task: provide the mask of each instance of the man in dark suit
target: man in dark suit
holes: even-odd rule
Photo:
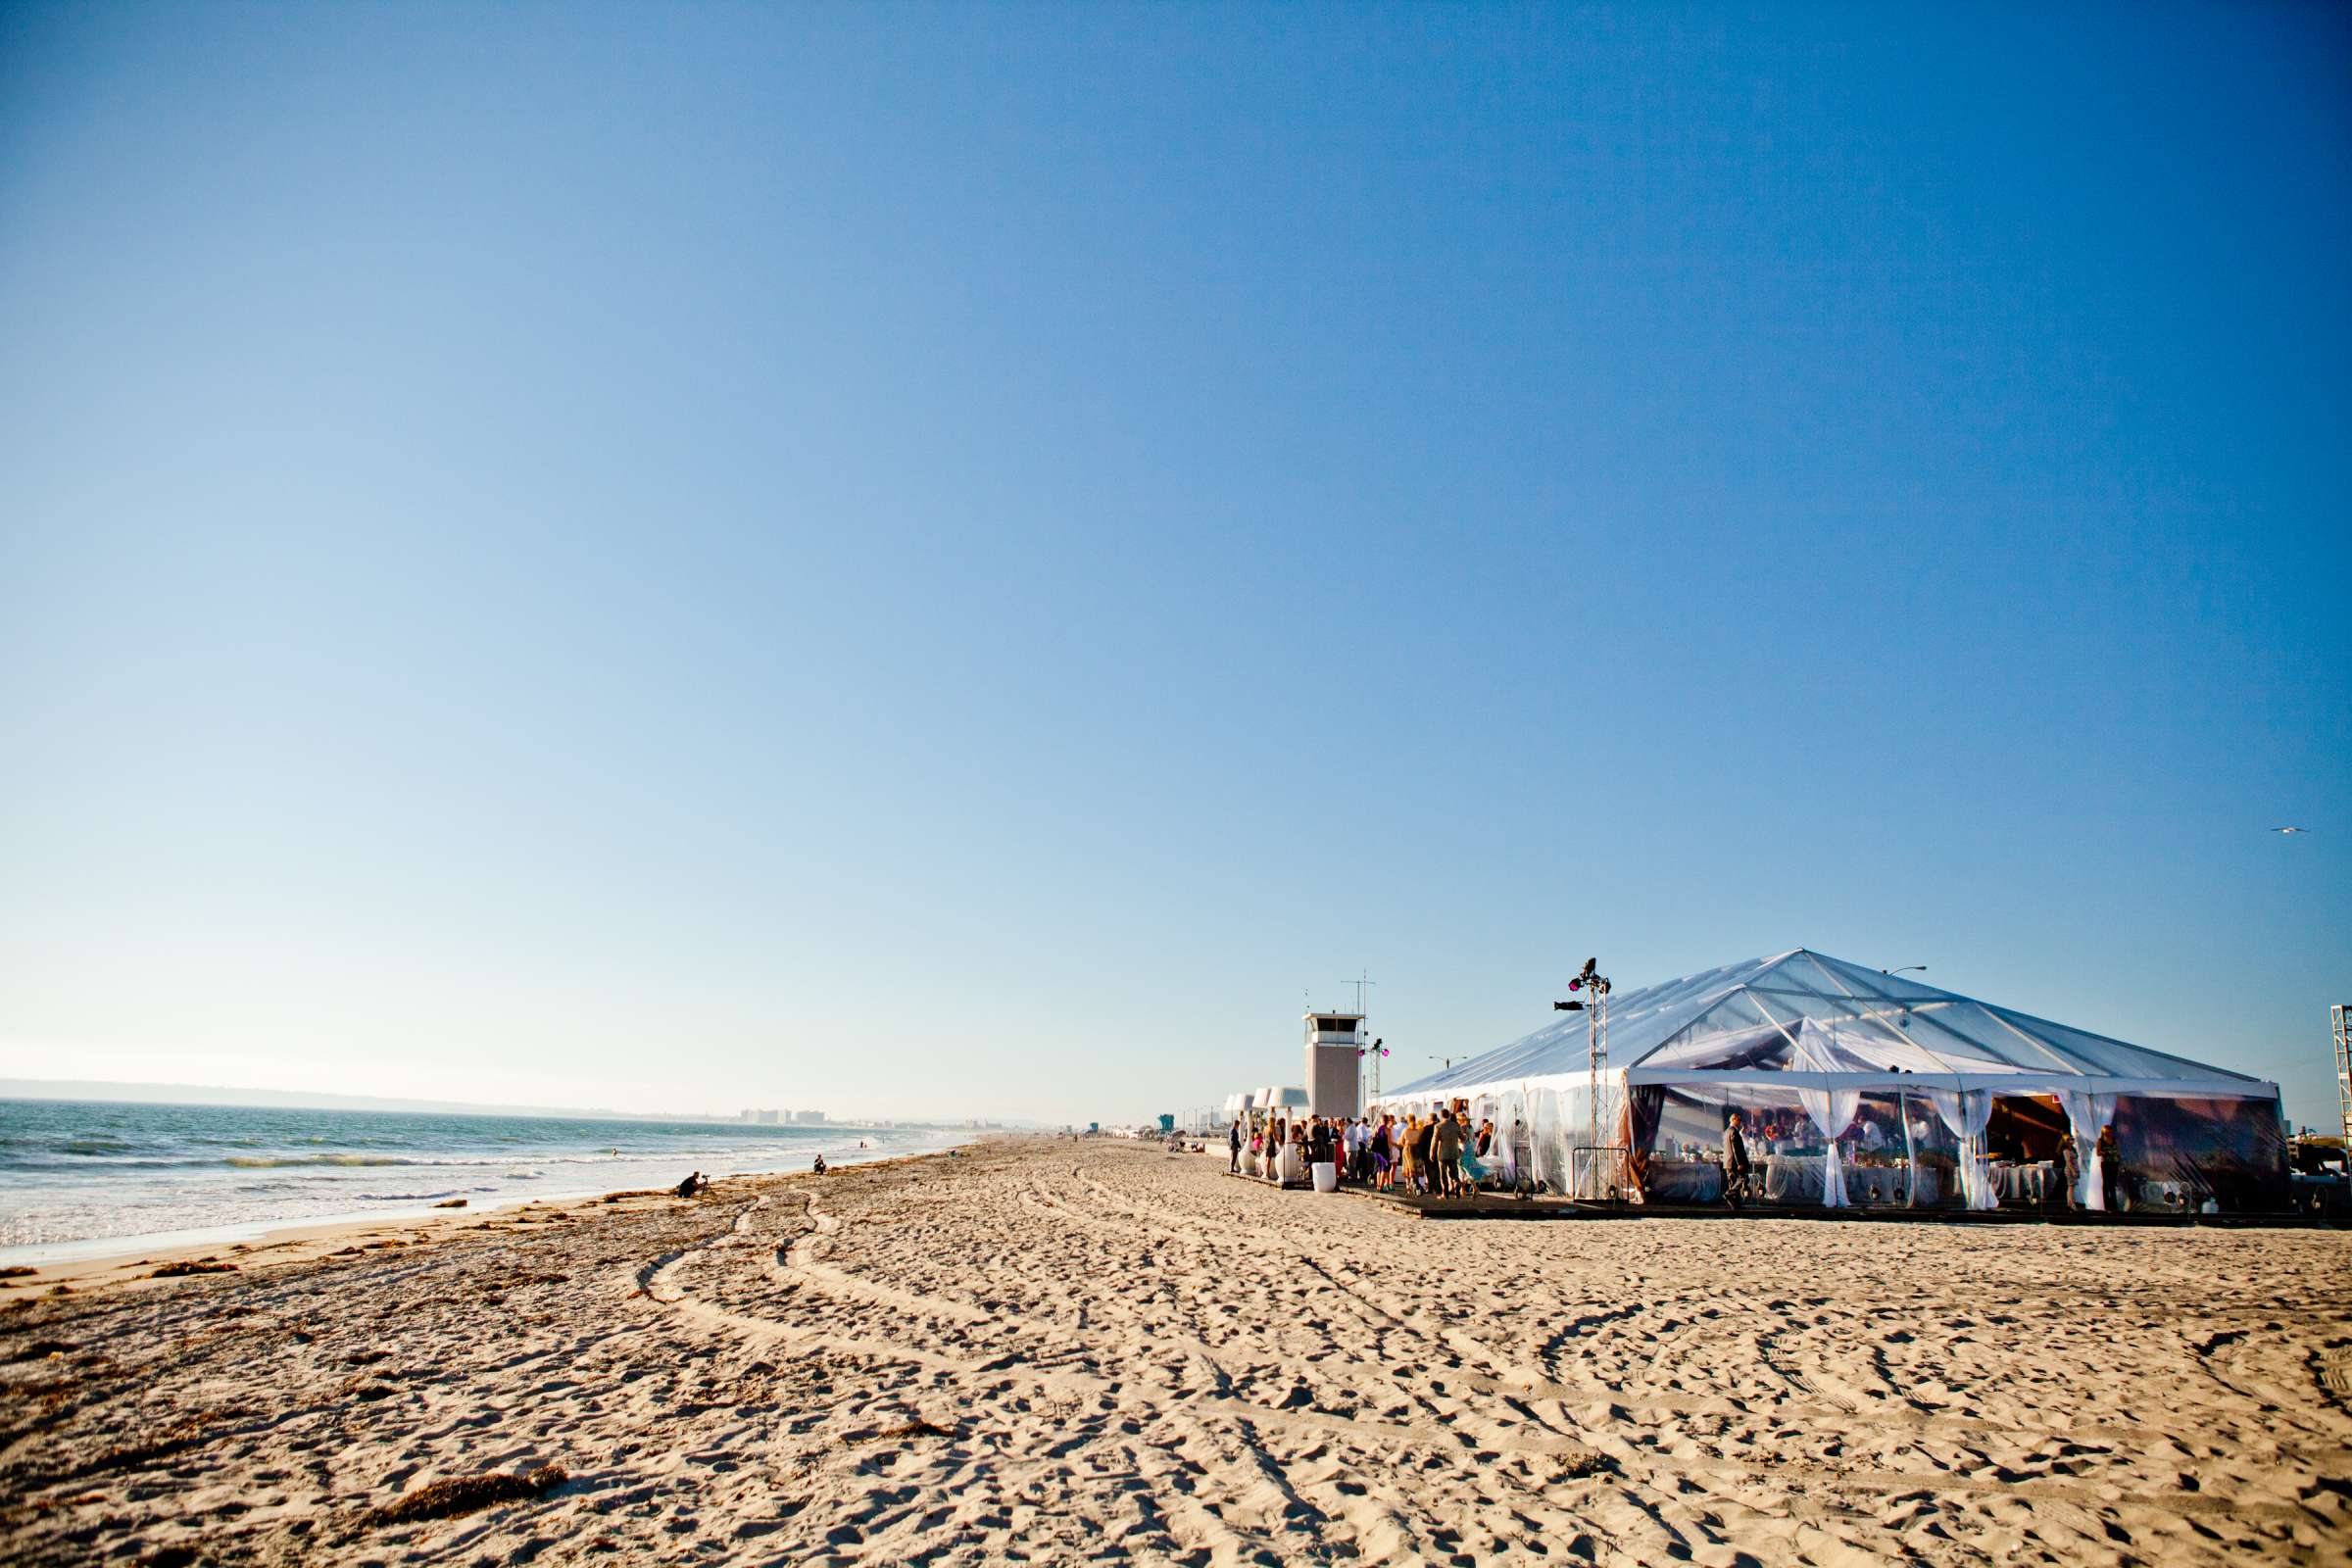
[[[1724,1196],[1727,1202],[1736,1209],[1741,1206],[1742,1200],[1749,1196],[1750,1164],[1741,1129],[1741,1114],[1734,1109],[1729,1114],[1723,1142]]]

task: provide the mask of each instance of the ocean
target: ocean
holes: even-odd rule
[[[111,1253],[143,1245],[242,1240],[286,1225],[421,1212],[457,1197],[475,1209],[523,1200],[674,1185],[694,1169],[717,1176],[807,1169],[816,1154],[838,1164],[934,1151],[963,1141],[953,1131],[814,1126],[52,1101],[0,1100],[0,1263],[30,1263]]]

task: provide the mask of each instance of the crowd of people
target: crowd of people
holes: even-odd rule
[[[1315,1165],[1330,1164],[1338,1181],[1372,1189],[1448,1198],[1470,1196],[1482,1188],[1506,1186],[1507,1152],[1492,1119],[1472,1123],[1464,1107],[1432,1106],[1429,1115],[1383,1113],[1375,1117],[1274,1116],[1247,1125],[1237,1121],[1229,1131],[1230,1170],[1287,1184],[1309,1183]]]

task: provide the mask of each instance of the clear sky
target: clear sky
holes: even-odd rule
[[[1801,945],[2282,1082],[2296,1121],[2333,1118],[2326,1007],[2352,997],[2352,21],[2341,7],[1899,8],[11,5],[0,12],[0,1072],[566,1103],[1124,1118],[1298,1077],[1301,992],[1330,1006],[1365,965],[1396,1074],[1536,1028],[1588,953],[1628,986]]]

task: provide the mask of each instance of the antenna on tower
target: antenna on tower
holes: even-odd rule
[[[1356,987],[1356,1010],[1359,1017],[1365,1015],[1365,1000],[1364,993],[1367,988],[1376,987],[1377,983],[1369,979],[1367,966],[1361,973],[1361,977],[1357,981],[1342,983]]]

